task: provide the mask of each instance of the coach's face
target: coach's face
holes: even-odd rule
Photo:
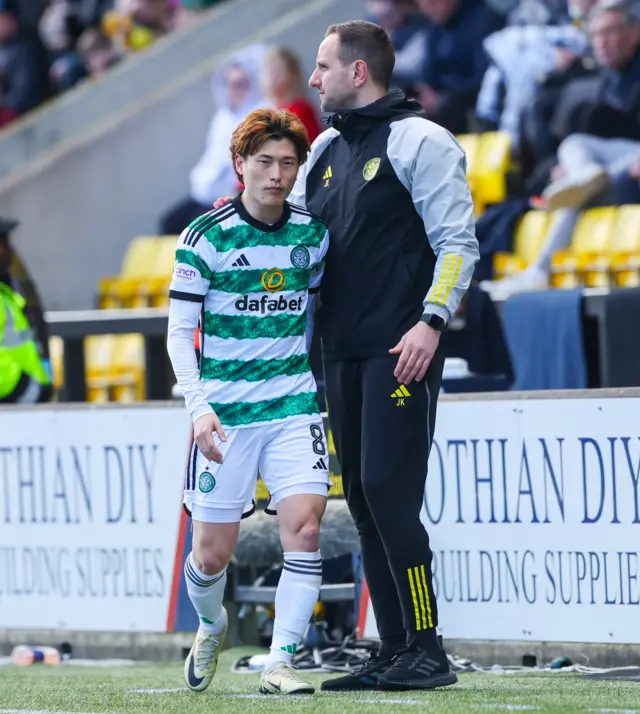
[[[354,64],[343,66],[340,57],[340,42],[337,34],[331,34],[323,40],[319,48],[315,69],[309,80],[309,87],[317,89],[320,100],[322,111],[331,113],[351,108],[355,105],[356,89],[354,83],[355,71]]]

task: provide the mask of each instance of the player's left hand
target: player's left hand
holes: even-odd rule
[[[408,384],[414,380],[419,381],[423,380],[439,343],[441,333],[428,325],[421,320],[403,336],[398,344],[390,350],[390,354],[400,354],[394,375],[401,384]]]

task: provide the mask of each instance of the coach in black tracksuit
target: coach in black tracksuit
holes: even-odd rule
[[[310,85],[318,89],[324,111],[333,112],[329,128],[314,143],[291,199],[321,218],[329,227],[330,243],[321,290],[318,328],[322,339],[329,418],[341,467],[346,498],[360,536],[364,569],[381,639],[380,653],[356,673],[324,682],[323,689],[396,688],[428,688],[456,682],[436,635],[438,612],[432,585],[429,539],[420,517],[444,357],[437,349],[441,332],[454,314],[470,281],[478,253],[464,153],[448,132],[420,116],[420,107],[398,91],[386,92],[394,61],[393,48],[384,30],[370,23],[358,21],[330,27],[320,48]]]

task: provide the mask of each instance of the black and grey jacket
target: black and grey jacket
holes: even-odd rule
[[[450,320],[469,285],[479,253],[474,228],[473,205],[466,176],[465,154],[453,137],[444,129],[420,116],[420,107],[399,91],[394,91],[366,107],[332,115],[330,128],[316,139],[289,200],[319,216],[329,229],[330,243],[321,291],[322,307],[317,318],[326,359],[354,359],[385,355],[426,311]]]

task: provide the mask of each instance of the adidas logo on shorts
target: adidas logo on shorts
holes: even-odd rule
[[[327,467],[326,463],[323,458],[320,458],[317,463],[313,466],[313,469],[322,470],[327,470],[328,467]]]

